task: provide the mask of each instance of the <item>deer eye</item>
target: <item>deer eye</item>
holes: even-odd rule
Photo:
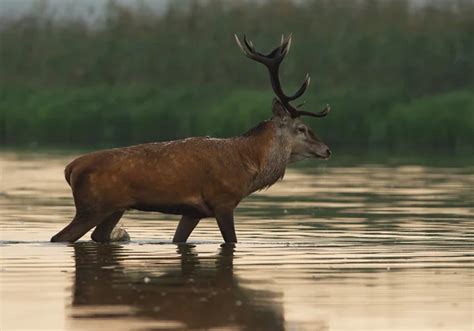
[[[306,131],[305,127],[300,127],[296,129],[298,130],[297,131],[301,133],[305,133]]]

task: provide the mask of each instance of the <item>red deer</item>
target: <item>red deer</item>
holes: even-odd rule
[[[302,95],[310,83],[308,75],[299,89],[292,95],[288,96],[283,92],[279,77],[279,66],[291,47],[291,36],[282,39],[280,45],[267,55],[257,52],[253,44],[244,37],[243,45],[235,35],[236,42],[246,56],[265,65],[269,71],[272,88],[276,95],[272,107],[273,116],[240,136],[223,139],[196,137],[166,142],[149,143],[129,147],[105,150],[84,155],[71,162],[65,169],[65,178],[71,187],[76,208],[76,215],[69,225],[52,237],[51,242],[74,242],[95,226],[91,238],[98,242],[127,239],[128,235],[125,230],[115,227],[125,211],[132,209],[182,215],[172,242],[185,242],[201,219],[214,216],[225,242],[237,242],[234,225],[234,210],[242,199],[254,192],[270,186],[283,177],[287,164],[312,157],[326,159],[332,154],[327,147],[299,117],[303,116],[324,117],[329,111],[328,105],[323,111],[316,113],[301,110],[290,103]]]

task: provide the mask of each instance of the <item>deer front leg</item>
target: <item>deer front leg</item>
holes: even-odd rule
[[[215,211],[216,220],[223,238],[226,243],[237,243],[237,238],[235,233],[233,209],[222,209]]]
[[[185,215],[184,214],[179,222],[179,223],[177,228],[173,239],[173,243],[185,243],[192,232],[199,222],[200,218],[193,217]]]

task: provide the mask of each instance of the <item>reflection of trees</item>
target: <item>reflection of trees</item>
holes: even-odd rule
[[[236,326],[241,329],[258,330],[284,330],[283,306],[277,300],[280,294],[264,290],[254,290],[242,287],[233,271],[234,245],[223,245],[215,258],[210,258],[216,263],[211,266],[196,254],[192,246],[188,245],[177,246],[177,251],[180,257],[180,264],[160,259],[148,258],[138,261],[145,265],[142,270],[124,265],[120,261],[126,259],[127,250],[118,245],[109,245],[90,243],[78,243],[74,245],[75,257],[75,274],[73,306],[125,305],[133,308],[134,317],[164,321],[177,321],[185,324],[187,328],[205,329],[213,327]],[[101,316],[98,308],[98,314],[83,316],[92,318]]]

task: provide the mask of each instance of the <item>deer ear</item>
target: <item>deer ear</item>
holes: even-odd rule
[[[274,98],[272,104],[272,113],[276,116],[281,118],[288,117],[289,115],[288,111],[286,110],[284,106],[278,99]]]

